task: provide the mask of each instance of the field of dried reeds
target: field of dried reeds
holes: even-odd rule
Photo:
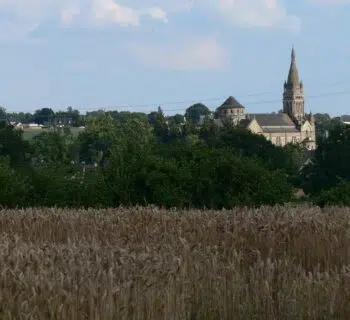
[[[181,320],[197,319],[348,319],[350,314],[350,208],[329,208],[322,210],[316,207],[274,208],[265,207],[257,210],[239,209],[228,211],[167,211],[154,208],[144,208],[76,211],[72,210],[37,209],[20,211],[0,211],[0,319],[153,319]]]

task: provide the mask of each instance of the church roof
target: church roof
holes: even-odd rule
[[[293,46],[291,56],[291,62],[287,80],[286,84],[289,86],[294,86],[292,87],[299,86],[300,86],[300,83],[298,71],[296,64],[296,59],[295,50]]]
[[[247,128],[252,121],[252,119],[250,118],[246,118],[248,119],[243,119],[239,122],[237,126],[241,128]]]
[[[244,109],[245,107],[241,104],[232,96],[231,96],[218,108],[235,108]]]
[[[255,118],[258,123],[261,127],[295,127],[295,125],[291,118],[285,113],[279,113],[273,114],[269,113],[266,113],[262,114],[253,114],[249,115],[253,118]]]

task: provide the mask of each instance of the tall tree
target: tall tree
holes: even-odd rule
[[[30,205],[28,196],[31,190],[30,180],[28,176],[22,175],[19,170],[15,170],[11,164],[9,157],[0,156],[0,206],[11,207],[22,207]]]
[[[35,136],[31,142],[33,150],[33,163],[40,164],[42,163],[55,165],[59,165],[64,162],[68,162],[73,159],[69,159],[70,136],[59,130],[53,131],[46,131],[42,132]]]
[[[105,156],[109,153],[110,149],[114,142],[117,132],[116,127],[116,123],[111,116],[105,114],[101,114],[98,116],[88,116],[85,129],[84,131],[80,133],[77,139],[77,148],[79,156],[78,157],[80,161],[89,164],[100,163]]]
[[[314,115],[316,128],[316,138],[318,142],[327,136],[332,129],[340,125],[341,123],[340,118],[334,117],[336,118],[332,118],[329,114],[325,113],[324,114],[318,113]]]
[[[0,106],[0,119],[2,120],[7,119],[7,113],[5,108]]]
[[[197,124],[199,121],[201,116],[205,116],[210,114],[210,109],[209,111],[208,107],[201,103],[197,103],[193,105],[186,109],[185,114],[186,119],[190,120],[192,123]]]
[[[34,120],[35,123],[44,125],[45,124],[52,124],[54,119],[55,114],[53,110],[50,108],[41,108],[43,109],[36,110],[33,116]]]
[[[169,137],[169,127],[163,111],[161,107],[158,107],[158,110],[155,116],[153,124],[154,133],[157,138],[159,142],[167,142]]]
[[[349,168],[350,158],[350,126],[345,126],[340,123],[329,132],[329,137],[320,141],[313,160],[309,165],[305,166],[301,172],[301,180],[304,190],[311,195],[317,195],[323,190],[327,190],[333,187],[343,180],[350,181],[350,172]]]
[[[22,166],[29,160],[29,156],[31,152],[30,147],[28,142],[23,140],[23,134],[21,130],[16,130],[11,126],[5,123],[0,122],[0,156],[5,156],[9,157],[10,164],[14,166]]]
[[[144,166],[148,159],[151,153],[151,148],[154,140],[149,125],[140,120],[135,119],[116,125],[116,131],[111,139],[112,143],[109,148],[109,152],[104,154],[102,161],[102,165],[100,169],[103,175],[105,183],[115,196],[115,198],[118,204],[134,204],[142,202],[147,192],[147,188],[145,183]]]

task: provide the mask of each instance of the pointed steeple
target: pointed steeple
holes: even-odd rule
[[[294,46],[292,48],[291,57],[291,61],[288,76],[287,82],[287,86],[294,87],[299,87],[300,85],[299,76],[296,64],[296,56]]]
[[[291,58],[288,76],[288,80],[284,83],[283,102],[283,112],[288,114],[296,123],[300,124],[305,115],[304,110],[304,84],[300,81],[299,76],[298,70],[296,64],[296,55],[295,50],[293,45],[291,52]]]

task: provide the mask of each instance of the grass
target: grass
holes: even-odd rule
[[[42,132],[53,130],[49,128],[46,129],[23,129],[23,136],[24,140],[28,140],[27,141],[32,139],[37,135]],[[77,127],[71,127],[70,129],[73,135],[77,135],[84,129],[81,129]]]
[[[301,206],[293,208],[284,207],[262,208],[258,210],[238,209],[230,211],[167,211],[154,208],[140,208],[78,211],[74,210],[36,209],[20,211],[0,211],[0,319],[206,319],[347,319],[350,312],[350,208],[329,208],[322,210],[316,207]]]

